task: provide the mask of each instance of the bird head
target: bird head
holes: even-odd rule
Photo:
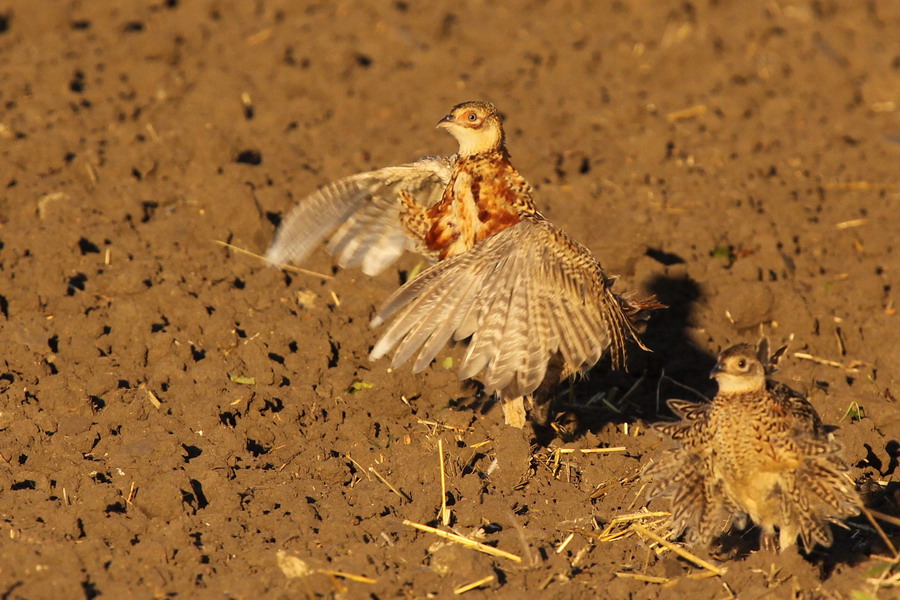
[[[765,388],[766,382],[766,376],[764,367],[757,357],[757,348],[750,344],[739,344],[722,351],[719,356],[717,363],[710,373],[710,377],[716,379],[720,393],[744,393],[758,391]]]
[[[459,155],[468,155],[494,151],[500,149],[504,146],[504,134],[499,114],[491,103],[477,101],[471,101],[462,103],[452,108],[450,112],[438,122],[437,127],[448,130],[459,143]]]

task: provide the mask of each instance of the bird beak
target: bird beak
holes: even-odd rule
[[[718,374],[723,372],[724,368],[724,367],[721,363],[717,363],[710,372],[709,377],[711,378],[709,379],[714,379]]]
[[[449,127],[454,120],[454,116],[451,112],[441,119],[437,124],[436,128],[445,128]]]

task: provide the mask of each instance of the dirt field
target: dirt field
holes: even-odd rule
[[[450,597],[459,586],[493,577],[462,597],[619,598],[892,598],[897,591],[871,582],[889,551],[864,518],[853,519],[832,550],[776,556],[755,552],[755,530],[712,558],[727,571],[718,578],[631,533],[610,541],[597,538],[614,518],[647,505],[635,473],[659,451],[660,437],[646,425],[668,418],[662,400],[716,391],[707,376],[717,350],[740,341],[756,342],[762,324],[775,344],[796,336],[777,378],[805,392],[835,432],[870,507],[897,515],[900,383],[897,303],[900,203],[900,3],[843,1],[555,2],[323,2],[199,0],[0,2],[0,598],[143,598]],[[505,427],[500,409],[445,367],[461,348],[450,348],[420,376],[366,358],[379,333],[366,325],[377,307],[421,259],[409,255],[377,279],[335,268],[321,249],[303,266],[334,278],[280,272],[215,241],[262,253],[283,213],[317,186],[347,174],[455,150],[454,140],[433,126],[451,105],[470,99],[490,99],[504,112],[512,161],[535,186],[542,212],[595,252],[623,289],[657,294],[670,307],[651,322],[645,338],[653,354],[633,350],[629,373],[610,373],[606,363],[562,393],[569,407],[548,447],[535,444],[532,433]],[[452,529],[519,556],[522,562],[477,552],[410,528],[403,520],[439,525],[439,441],[444,453]],[[608,453],[556,453],[556,449],[626,448]],[[368,581],[329,575],[329,570],[364,576]],[[900,529],[884,524],[896,545]]]

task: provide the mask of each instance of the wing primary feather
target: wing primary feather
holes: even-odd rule
[[[531,394],[541,383],[546,373],[547,365],[551,355],[548,348],[547,338],[549,327],[545,320],[547,316],[539,296],[540,292],[535,280],[539,274],[530,264],[526,280],[527,284],[524,291],[525,303],[525,343],[523,365],[517,376],[518,395]]]
[[[296,263],[306,259],[314,248],[327,237],[333,236],[326,250],[335,255],[342,266],[355,266],[362,263],[365,273],[370,274],[380,271],[394,260],[410,245],[399,217],[399,199],[401,191],[407,191],[426,207],[434,204],[440,197],[449,180],[457,158],[453,156],[426,157],[412,163],[353,175],[323,186],[302,200],[286,217],[276,233],[275,238],[266,255],[268,261],[275,264]]]
[[[443,261],[431,266],[416,277],[399,288],[389,297],[383,303],[370,323],[370,327],[376,327],[393,317],[407,305],[414,302],[425,292],[426,288],[441,277],[445,271],[455,265],[450,261]],[[464,254],[459,257],[467,256]]]
[[[392,363],[393,368],[401,365],[420,348],[423,343],[431,336],[441,319],[446,318],[445,308],[447,298],[453,293],[457,277],[452,277],[453,273],[447,280],[442,280],[430,289],[411,306],[412,310],[404,316],[404,320],[412,324],[397,347]],[[420,372],[428,363],[418,368],[418,361],[412,372]]]
[[[506,267],[512,275],[509,279],[509,303],[504,319],[503,328],[499,333],[495,344],[494,357],[489,364],[489,371],[486,375],[486,385],[496,389],[503,389],[516,379],[517,373],[522,371],[527,353],[528,332],[527,291],[529,285],[527,268],[522,263],[534,257],[527,257],[523,261],[523,253],[515,253]]]
[[[377,235],[372,241],[362,260],[362,270],[364,274],[372,276],[376,275],[393,262],[402,254],[410,238],[402,231],[394,227],[392,223],[382,223]]]
[[[460,368],[460,378],[464,379],[472,377],[486,367],[491,368],[491,364],[496,358],[496,348],[508,317],[512,296],[513,287],[510,280],[514,278],[514,270],[508,268],[509,257],[502,261],[502,267],[497,268],[497,277],[488,280],[484,289],[482,298],[484,302],[481,313],[484,317],[480,321],[477,331],[473,334],[471,342]],[[492,392],[494,388],[485,381],[486,389]]]
[[[274,265],[292,262],[301,262],[327,237],[343,222],[351,216],[366,200],[366,193],[359,187],[359,181],[364,178],[365,174],[349,177],[332,183],[321,188],[306,198],[290,211],[276,233],[275,238],[266,253],[266,260]]]
[[[428,325],[422,320],[422,316],[432,310],[440,296],[426,293],[415,302],[404,307],[391,324],[370,354],[370,359],[374,360],[388,353],[395,346],[403,343],[405,339],[419,327]],[[396,354],[392,360],[392,366],[398,366],[401,362]]]
[[[387,299],[371,322],[370,327],[376,327],[393,316],[393,320],[387,330],[378,341],[369,356],[370,360],[376,360],[386,354],[403,339],[416,323],[416,319],[428,308],[433,300],[433,290],[445,282],[444,275],[459,263],[449,261],[445,261],[431,266],[417,277],[397,290]],[[465,253],[459,257],[466,257]]]
[[[450,339],[472,338],[458,370],[461,380],[479,375],[487,391],[513,391],[530,394],[541,384],[553,354],[560,353],[566,371],[571,372],[592,366],[608,348],[616,365],[624,356],[625,340],[635,332],[618,298],[609,288],[609,281],[590,252],[547,222],[539,219],[526,219],[476,244],[472,249],[435,265],[388,297],[371,323],[375,326],[393,319],[370,355],[374,360],[396,348],[393,365],[399,364],[418,352],[413,371],[424,369]]]
[[[441,308],[444,314],[435,316],[438,327],[434,327],[430,336],[422,345],[422,349],[413,368],[414,372],[418,372],[425,368],[436,356],[452,336],[463,316],[474,301],[474,294],[471,293],[477,279],[467,273],[461,273],[459,279],[463,280],[455,284],[452,289],[453,296],[446,299],[446,305]]]

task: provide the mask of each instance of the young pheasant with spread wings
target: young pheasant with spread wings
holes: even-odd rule
[[[639,315],[660,306],[652,300],[635,300],[612,292],[613,283],[591,252],[545,219],[536,209],[531,187],[511,164],[499,113],[489,102],[467,102],[456,106],[437,125],[454,135],[460,146],[456,155],[424,158],[409,164],[353,175],[324,186],[300,202],[285,219],[265,257],[273,264],[303,261],[321,241],[331,236],[327,247],[342,267],[361,265],[365,274],[377,274],[409,248],[438,262],[396,291],[380,309],[372,323],[373,327],[394,318],[369,357],[376,361],[396,348],[392,363],[396,368],[417,353],[413,371],[421,372],[450,340],[470,340],[459,373],[460,379],[477,378],[488,392],[498,392],[506,399],[534,395],[536,407],[531,416],[543,424],[552,416],[548,402],[552,391],[564,377],[591,368],[608,348],[614,368],[624,363],[629,338],[641,346],[634,324]]]
[[[840,456],[841,447],[830,438],[813,406],[793,389],[767,378],[770,368],[760,360],[756,346],[742,343],[722,351],[712,374],[720,388],[710,404],[700,404],[670,399],[669,405],[683,420],[655,427],[675,440],[676,446],[649,468],[645,475],[652,482],[649,492],[651,496],[670,496],[672,519],[676,534],[687,529],[687,542],[706,545],[736,522],[742,529],[748,517],[761,528],[760,547],[767,550],[776,548],[775,532],[778,528],[777,546],[780,551],[797,543],[798,535],[807,554],[816,543],[828,547],[833,539],[829,525],[859,512],[861,501],[848,474],[849,468]]]

